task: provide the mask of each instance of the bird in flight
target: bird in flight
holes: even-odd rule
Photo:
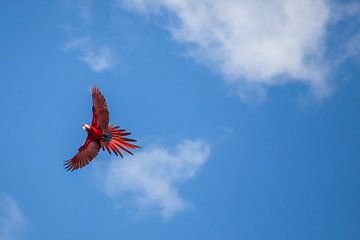
[[[69,160],[65,161],[65,169],[72,171],[83,167],[96,157],[101,148],[104,152],[106,148],[110,155],[112,151],[115,155],[123,157],[123,156],[120,150],[124,151],[132,155],[129,149],[137,149],[139,147],[131,143],[137,141],[126,137],[126,136],[130,134],[123,129],[119,129],[119,126],[115,126],[109,125],[109,113],[105,99],[99,89],[93,86],[89,89],[92,96],[93,105],[92,108],[92,120],[90,125],[86,124],[82,124],[82,127],[88,134],[84,144],[79,149],[75,156]]]

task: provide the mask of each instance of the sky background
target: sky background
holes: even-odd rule
[[[278,0],[253,2],[238,0],[211,1],[121,0],[116,1],[66,0],[62,1],[31,1],[25,2],[1,1],[0,18],[1,150],[0,165],[0,240],[41,239],[255,239],[299,239],[360,240],[360,94],[360,5],[358,1],[292,1]],[[85,168],[71,173],[64,170],[63,162],[73,156],[87,137],[80,124],[91,122],[91,97],[87,89],[92,85],[99,87],[108,102],[111,123],[127,129],[142,148],[123,159],[102,152]]]

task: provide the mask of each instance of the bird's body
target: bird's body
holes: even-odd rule
[[[93,138],[95,140],[102,140],[102,139],[104,136],[104,132],[100,129],[97,128],[93,126],[90,126],[89,130],[85,130],[88,132],[89,137]]]
[[[105,99],[99,90],[95,87],[91,87],[90,90],[93,100],[93,115],[91,125],[85,124],[81,125],[88,134],[86,141],[78,150],[77,154],[72,159],[65,161],[65,169],[72,171],[76,169],[81,168],[88,164],[98,153],[100,149],[105,150],[105,149],[110,153],[112,152],[123,157],[120,149],[130,154],[133,154],[127,149],[135,149],[139,147],[129,142],[135,142],[135,140],[124,137],[130,134],[116,126],[109,125],[109,114],[105,100]]]

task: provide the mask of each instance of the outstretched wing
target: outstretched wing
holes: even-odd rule
[[[93,112],[92,121],[91,125],[102,130],[106,129],[109,123],[109,114],[106,102],[104,97],[100,91],[99,89],[94,86],[90,88],[90,91],[92,95],[93,103],[92,110]]]
[[[74,171],[76,169],[81,168],[88,164],[93,158],[95,158],[98,153],[100,149],[100,143],[95,141],[91,141],[88,137],[85,142],[79,149],[77,153],[72,159],[65,161],[65,168],[70,171]]]

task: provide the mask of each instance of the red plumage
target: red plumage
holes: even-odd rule
[[[65,161],[65,168],[70,171],[73,171],[86,165],[97,156],[100,149],[104,151],[107,150],[111,154],[112,151],[115,155],[123,156],[120,150],[124,151],[132,155],[129,149],[135,149],[139,147],[131,143],[137,141],[124,136],[131,135],[123,129],[119,129],[119,126],[115,126],[109,125],[109,113],[105,99],[99,89],[93,86],[89,89],[92,96],[93,103],[92,110],[93,113],[92,118],[91,125],[83,124],[83,128],[87,131],[88,135],[85,142],[78,150],[75,156],[69,160]]]

